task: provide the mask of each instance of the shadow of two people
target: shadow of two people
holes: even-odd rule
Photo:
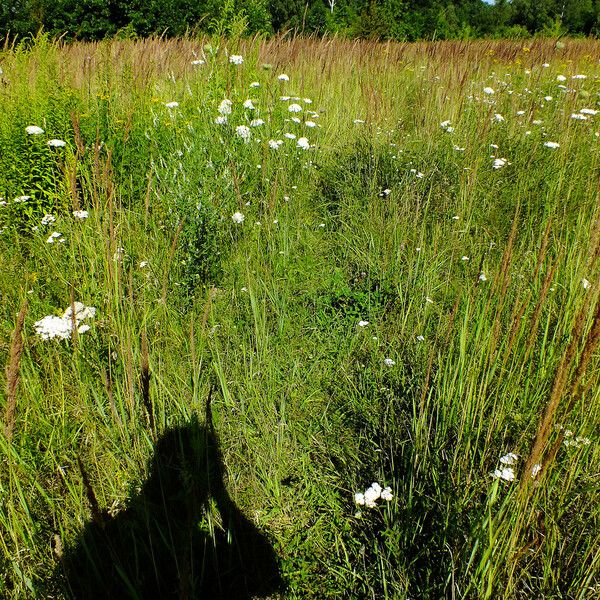
[[[156,444],[147,479],[124,511],[111,518],[106,515],[87,524],[74,547],[66,552],[62,562],[62,579],[69,597],[77,599],[181,599],[208,598],[247,599],[267,596],[283,590],[276,555],[267,538],[242,514],[229,497],[224,484],[224,469],[216,436],[211,426],[203,426],[194,420],[165,432]],[[220,515],[222,527],[200,527],[201,523],[207,523],[207,510],[211,502]]]

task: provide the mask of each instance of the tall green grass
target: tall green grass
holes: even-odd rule
[[[156,40],[63,46],[41,37],[32,44],[3,50],[0,127],[0,229],[1,351],[7,366],[15,355],[17,314],[27,299],[12,436],[0,436],[3,467],[0,479],[0,595],[7,598],[44,597],[63,584],[53,573],[91,515],[79,460],[101,508],[117,514],[142,485],[158,434],[203,412],[209,389],[233,500],[273,541],[288,588],[284,597],[487,598],[592,598],[599,593],[598,431],[598,324],[600,249],[598,117],[570,118],[582,108],[599,109],[597,42],[536,43],[531,48],[509,43],[387,45],[329,40]],[[62,312],[76,300],[98,308],[90,330],[68,341],[43,340],[34,333],[34,321]],[[354,495],[375,481],[390,486],[395,497],[373,509],[354,505]],[[296,97],[317,127],[294,124],[281,96]],[[491,477],[502,455],[517,453],[514,482]],[[234,128],[260,116],[265,121],[245,144]],[[234,101],[227,126],[213,123],[223,98]],[[308,137],[312,149],[302,151],[284,132]],[[147,364],[152,420],[141,376]],[[7,371],[6,406],[9,400],[15,361]],[[26,135],[28,124],[43,127],[43,136]],[[65,242],[46,243],[51,231],[61,232]],[[51,137],[67,141],[64,149],[47,146]],[[229,64],[228,54],[243,54],[243,65]],[[268,139],[286,140],[278,151],[267,147]],[[510,163],[495,171],[491,154]],[[57,217],[49,227],[39,224],[46,213]],[[71,214],[87,209],[90,217],[80,222]],[[542,466],[535,479],[529,471],[534,463]],[[250,97],[258,110],[242,108]],[[452,134],[439,126],[450,119]]]

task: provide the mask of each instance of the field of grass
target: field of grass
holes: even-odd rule
[[[590,40],[400,44],[276,38],[271,40],[206,39],[127,41],[64,45],[40,37],[33,45],[5,46],[0,55],[0,361],[7,366],[0,408],[0,598],[90,598],[68,581],[69,562],[96,528],[100,547],[99,581],[117,581],[128,567],[113,547],[125,528],[138,575],[149,555],[153,574],[178,598],[194,598],[205,584],[185,532],[201,533],[225,582],[237,568],[222,566],[219,557],[237,555],[239,573],[262,545],[272,548],[283,585],[248,586],[249,593],[276,598],[597,598],[600,594],[600,454],[598,440],[600,393],[600,42]],[[176,475],[164,480],[157,465],[171,441],[178,447]],[[216,436],[207,446],[194,432],[214,431],[206,422],[208,397]],[[216,450],[197,461],[184,438]],[[202,501],[190,500],[205,480]]]

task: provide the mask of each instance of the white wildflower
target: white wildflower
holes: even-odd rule
[[[376,507],[376,501],[380,498],[381,494],[381,488],[378,483],[373,485],[367,489],[364,493],[364,499],[366,508],[372,508]],[[373,486],[377,484],[377,488]]]
[[[390,367],[395,365],[396,363],[393,359],[389,358],[385,358],[384,361],[383,361],[386,366]]]
[[[46,243],[51,244],[55,243],[55,241],[60,241],[60,242],[64,241],[64,237],[62,240],[62,233],[56,232],[56,231],[52,233],[51,233],[49,237],[47,238]]]
[[[492,95],[496,93],[495,92],[493,88],[489,87],[485,87],[484,89],[483,87],[483,92],[488,95]]]
[[[243,223],[245,216],[240,212],[236,212],[232,215],[232,219],[234,223],[239,224]]]
[[[583,121],[588,120],[588,118],[585,114],[577,113],[572,113],[570,117],[570,118],[574,120],[578,120]]]
[[[277,79],[280,81],[289,81],[289,77],[287,74],[281,73],[283,74],[278,75]]]
[[[590,281],[585,278],[583,278],[581,282],[583,287],[585,290],[589,289],[591,285]]]
[[[170,109],[179,107],[179,103],[175,101],[172,101],[167,103],[166,102],[165,106]]]
[[[268,143],[270,149],[278,150],[281,145],[283,144],[283,140],[275,140],[271,139]]]
[[[260,87],[260,83],[256,81],[255,81],[251,83],[250,84],[249,88],[258,88]]]
[[[41,220],[41,225],[45,226],[53,223],[57,220],[55,216],[50,214],[46,214]]]
[[[230,55],[229,58],[229,62],[235,65],[241,65],[243,62],[243,56],[239,55]]]
[[[496,113],[493,118],[494,122],[504,122],[505,120],[505,119],[502,114],[498,113]]]
[[[555,149],[560,147],[560,144],[556,142],[550,141],[546,141],[548,142],[544,142],[544,146],[553,149]]]
[[[297,113],[302,111],[302,106],[296,103],[293,103],[288,106],[288,111],[293,113]]]
[[[358,322],[358,326],[361,327],[365,327],[369,325],[369,321],[363,320],[361,320]]]
[[[58,139],[50,139],[47,143],[48,146],[53,147],[62,147],[66,146],[66,142],[62,140]]]
[[[357,505],[365,506],[365,498],[364,494],[360,492],[356,492],[354,496],[354,500]]]
[[[41,127],[33,125],[29,125],[31,126],[27,126],[25,130],[28,135],[40,135],[44,133],[44,131]]]
[[[518,458],[518,457],[519,456],[514,453],[511,452],[501,457],[500,460],[501,463],[509,466],[514,465]]]
[[[510,467],[506,467],[508,468],[495,469],[491,476],[498,479],[502,479],[506,481],[514,481],[515,477],[514,470]]]
[[[250,99],[244,100],[243,107],[250,110],[254,110],[255,108],[255,107],[252,100]]]
[[[223,125],[227,124],[228,120],[226,116],[222,115],[220,115],[216,117],[214,121],[216,125]]]
[[[86,210],[76,210],[72,212],[72,213],[75,218],[81,220],[87,219],[89,216],[89,212]]]
[[[259,119],[254,119],[250,122],[250,126],[252,127],[256,127],[264,125],[265,121],[263,119],[257,118]]]
[[[562,75],[558,75],[556,78],[557,81],[562,82],[566,81],[567,80],[566,76]]]
[[[386,501],[389,502],[393,499],[393,495],[391,489],[392,488],[388,486],[383,489],[381,493],[381,499]]]
[[[297,147],[303,149],[303,150],[307,150],[311,147],[310,146],[308,139],[306,137],[302,137],[297,140]]]
[[[246,143],[249,142],[251,135],[251,131],[249,127],[244,125],[241,125],[236,127],[236,134],[237,136],[242,138]]]
[[[542,469],[542,465],[539,463],[535,463],[537,464],[534,464],[531,470],[531,476],[532,478],[536,478],[539,473],[540,473]]]
[[[228,99],[223,99],[218,108],[218,112],[222,115],[227,115],[231,114],[233,102],[232,101]]]
[[[90,326],[86,324],[82,324],[82,321],[95,317],[96,309],[93,307],[89,307],[80,302],[75,302],[73,306],[69,306],[65,311],[62,317],[51,315],[45,317],[33,324],[36,332],[43,339],[55,339],[53,338],[67,339],[71,336],[74,325],[79,334],[89,330]],[[73,317],[73,308],[75,309]]]

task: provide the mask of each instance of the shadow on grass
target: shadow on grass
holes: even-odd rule
[[[147,479],[138,494],[131,499],[126,510],[111,518],[107,515],[86,525],[76,545],[65,554],[62,563],[62,578],[66,583],[68,596],[76,599],[165,598],[191,599],[198,598],[248,599],[276,593],[282,586],[275,553],[268,540],[239,510],[231,500],[224,485],[224,470],[216,437],[210,428],[193,421],[165,432],[156,444]],[[216,512],[220,513],[220,520],[208,517]],[[206,511],[211,504],[216,510]]]

